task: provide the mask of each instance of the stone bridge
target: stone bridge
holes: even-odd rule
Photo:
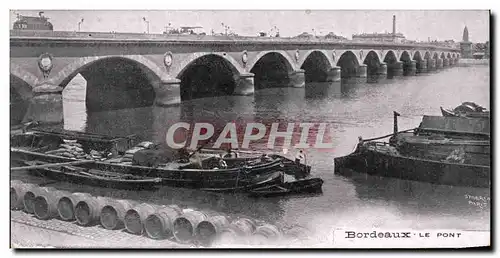
[[[332,82],[347,78],[408,76],[437,70],[456,64],[460,56],[459,49],[417,44],[402,44],[387,42],[363,42],[314,39],[200,36],[195,35],[183,36],[144,34],[11,31],[10,46],[11,109],[14,101],[27,111],[18,120],[35,119],[46,122],[62,122],[62,90],[78,73],[86,79],[86,104],[88,112],[155,105],[173,105],[189,99],[222,95],[251,95],[256,90],[268,87],[304,87],[306,81],[317,81]]]

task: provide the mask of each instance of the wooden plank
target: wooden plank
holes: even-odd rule
[[[419,131],[442,132],[446,133],[467,134],[490,135],[490,123],[489,119],[479,118],[456,117],[434,116],[424,116],[419,127]]]
[[[55,163],[36,165],[20,167],[17,167],[11,168],[11,171],[23,170],[28,169],[35,169],[46,168],[62,166],[73,165],[78,165],[91,163],[95,163],[95,161],[91,160],[78,160],[80,161],[65,162],[59,163]]]

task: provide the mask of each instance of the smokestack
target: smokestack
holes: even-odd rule
[[[393,15],[393,35],[397,34],[396,33],[396,17],[397,16]]]

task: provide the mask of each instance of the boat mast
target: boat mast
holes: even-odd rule
[[[394,125],[393,134],[394,138],[398,132],[398,116],[400,116],[400,114],[398,112],[394,111],[393,110]]]

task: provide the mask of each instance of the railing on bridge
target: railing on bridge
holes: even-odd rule
[[[18,30],[10,30],[10,35],[11,39],[33,38],[42,39],[59,39],[64,40],[68,39],[81,40],[106,40],[129,41],[153,41],[158,42],[171,41],[175,42],[180,41],[190,42],[194,41],[225,42],[243,42],[266,43],[284,43],[317,44],[344,44],[364,46],[376,44],[377,46],[427,48],[455,51],[460,49],[447,46],[442,46],[425,43],[403,43],[375,41],[371,42],[360,40],[353,40],[315,37],[309,38],[287,37],[261,37],[239,36],[228,36],[222,35],[218,36],[208,35],[187,35],[132,33],[100,32],[84,32],[62,31],[40,31]]]

